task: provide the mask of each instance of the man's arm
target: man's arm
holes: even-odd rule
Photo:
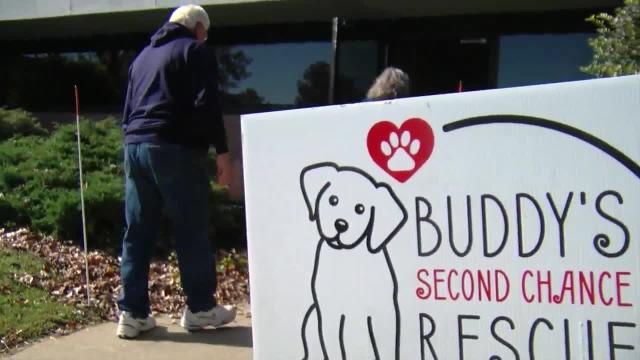
[[[219,103],[218,84],[218,72],[217,63],[214,50],[205,44],[199,44],[194,50],[197,54],[198,63],[196,76],[205,81],[204,86],[198,94],[195,102],[196,112],[202,111],[205,119],[207,135],[209,141],[215,148],[217,155],[216,162],[218,183],[222,185],[230,185],[232,176],[231,162],[229,158],[226,132]]]
[[[126,135],[127,126],[129,122],[129,118],[131,111],[131,95],[132,91],[131,84],[131,70],[129,67],[128,76],[128,81],[127,90],[124,102],[124,106],[122,122],[122,128]]]
[[[193,73],[196,90],[196,98],[194,104],[194,116],[199,119],[198,123],[203,127],[197,131],[205,131],[204,135],[215,148],[218,154],[222,154],[228,152],[226,132],[219,103],[218,86],[218,74],[217,63],[214,50],[205,44],[198,44],[193,49],[194,72]]]

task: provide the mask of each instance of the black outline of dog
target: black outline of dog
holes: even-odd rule
[[[316,313],[317,325],[317,332],[324,359],[346,359],[349,354],[349,349],[344,342],[345,320],[354,330],[365,327],[368,331],[368,339],[359,339],[370,342],[375,359],[392,359],[399,360],[400,318],[397,296],[398,292],[397,279],[386,246],[407,221],[407,211],[387,183],[377,183],[370,175],[355,167],[342,167],[330,162],[324,162],[305,167],[300,173],[300,185],[309,213],[309,219],[315,222],[320,236],[316,250],[311,285],[313,303],[304,315],[301,331],[305,359],[309,359],[309,349],[306,328],[312,315]],[[376,282],[380,283],[380,289],[393,289],[390,293],[392,304],[381,296],[367,296],[379,294],[363,294],[355,292],[346,295],[355,296],[376,308],[387,305],[393,308],[385,308],[365,315],[344,313],[341,307],[337,314],[323,306],[330,302],[335,308],[340,296],[332,293],[333,289],[320,289],[316,287],[319,276],[323,275],[322,265],[329,267],[339,265],[338,260],[350,255],[342,252],[352,252],[351,257],[362,256],[358,251],[366,251],[365,256],[377,256],[382,257],[380,262],[375,257],[362,266],[376,267],[370,271],[358,271],[360,278],[367,275],[376,276],[382,272],[390,274],[388,279],[376,277]],[[340,237],[348,231],[350,217],[346,220],[341,217],[323,224],[320,208],[331,209],[338,206],[339,196],[331,193],[332,185],[341,178],[350,177],[354,180],[358,178],[353,175],[361,177],[371,185],[370,193],[353,207],[335,208],[341,213],[363,215],[368,211],[369,219],[362,219],[358,224],[367,223],[357,239],[349,243]],[[376,339],[374,328],[387,326],[395,327],[395,339]],[[385,221],[376,221],[376,214],[385,214]],[[348,189],[350,197],[362,189]],[[340,281],[339,277],[323,276],[324,281],[328,279]],[[387,229],[380,229],[375,223],[383,223],[387,225]],[[334,272],[325,269],[325,274]],[[326,200],[329,205],[320,203]],[[381,354],[381,348],[387,351]],[[336,229],[325,229],[332,226]],[[384,342],[386,346],[379,347]],[[391,219],[394,215],[398,219]]]

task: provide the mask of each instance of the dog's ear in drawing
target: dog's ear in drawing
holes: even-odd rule
[[[407,211],[395,194],[387,184],[376,184],[376,188],[375,195],[371,198],[373,205],[371,210],[373,221],[367,241],[368,250],[373,253],[377,253],[387,245],[407,221]]]
[[[309,214],[309,219],[313,221],[317,220],[317,207],[319,200],[323,193],[331,184],[331,180],[337,173],[337,166],[335,163],[320,163],[308,166],[301,171],[300,178],[300,184],[302,192]]]

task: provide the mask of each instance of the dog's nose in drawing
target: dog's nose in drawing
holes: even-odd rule
[[[334,225],[336,229],[339,233],[343,233],[347,231],[348,229],[348,224],[345,220],[341,219],[337,219],[334,224]]]

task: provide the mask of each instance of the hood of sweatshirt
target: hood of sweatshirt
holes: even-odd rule
[[[186,37],[190,38],[195,39],[195,35],[185,27],[182,25],[168,22],[158,29],[151,37],[151,41],[150,43],[152,47],[158,47],[178,38],[182,38]]]

